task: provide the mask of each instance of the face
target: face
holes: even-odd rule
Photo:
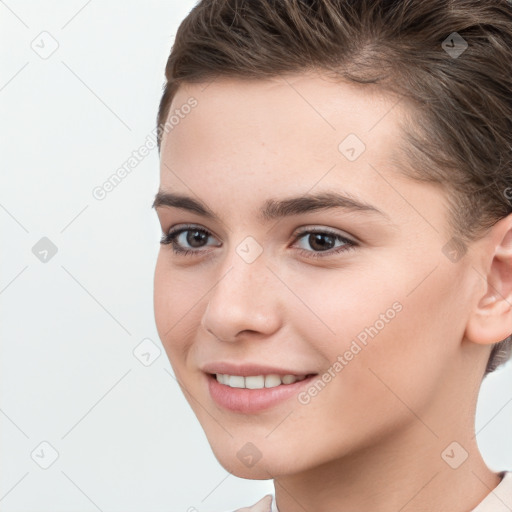
[[[398,172],[394,163],[402,137],[399,124],[407,106],[368,88],[334,82],[317,75],[302,74],[261,81],[218,79],[210,84],[188,84],[179,89],[171,106],[172,128],[164,135],[161,154],[160,192],[191,198],[185,201],[164,195],[156,209],[163,234],[171,232],[170,243],[161,245],[155,271],[154,302],[157,329],[179,384],[202,426],[218,460],[227,469],[242,478],[261,479],[303,471],[345,457],[404,432],[426,430],[418,418],[427,419],[431,428],[441,430],[448,414],[443,396],[463,354],[461,344],[475,283],[470,258],[453,261],[445,247],[449,239],[445,197],[437,186],[409,180]],[[276,381],[274,374],[295,376]]]

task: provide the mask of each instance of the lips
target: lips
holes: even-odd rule
[[[296,396],[304,387],[309,385],[318,374],[301,370],[256,364],[236,364],[225,362],[207,364],[201,368],[206,375],[206,385],[210,396],[215,403],[222,408],[234,412],[248,414],[254,414],[275,407]],[[259,379],[257,385],[250,387]],[[265,384],[261,387],[261,378]],[[228,382],[224,383],[227,376]],[[268,380],[269,385],[265,386]]]
[[[270,375],[274,374],[282,377],[286,375],[293,375],[299,377],[305,377],[314,373],[312,371],[257,364],[258,363],[249,363],[239,364],[227,362],[217,362],[204,365],[201,369],[203,372],[211,374],[223,374],[247,377],[247,376]]]

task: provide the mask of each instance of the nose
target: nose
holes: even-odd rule
[[[246,262],[235,253],[229,265],[220,276],[218,281],[209,294],[206,308],[201,320],[201,324],[208,332],[219,340],[233,342],[238,341],[248,333],[256,334],[267,336],[278,330],[280,326],[282,309],[279,300],[283,294],[283,290],[279,291],[279,285],[283,286],[271,271],[267,268],[264,258],[260,256],[257,260],[250,263]]]

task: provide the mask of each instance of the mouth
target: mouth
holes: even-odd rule
[[[303,380],[315,374],[301,375],[287,374],[283,375],[275,374],[265,374],[249,376],[235,375],[217,373],[215,374],[208,374],[214,378],[221,384],[232,388],[255,389],[273,388],[282,385],[289,385]]]
[[[318,374],[278,374],[240,375],[213,373],[205,373],[209,395],[215,403],[223,409],[231,412],[245,414],[254,414],[276,408],[298,395],[300,391],[311,384]]]

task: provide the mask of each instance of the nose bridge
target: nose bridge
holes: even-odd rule
[[[223,267],[219,279],[210,292],[202,321],[203,327],[222,340],[233,340],[239,332],[247,330],[267,333],[276,327],[278,320],[278,308],[276,302],[276,293],[270,285],[270,280],[275,278],[266,266],[266,261],[262,254],[256,255],[254,241],[246,240],[233,249],[232,253]]]

